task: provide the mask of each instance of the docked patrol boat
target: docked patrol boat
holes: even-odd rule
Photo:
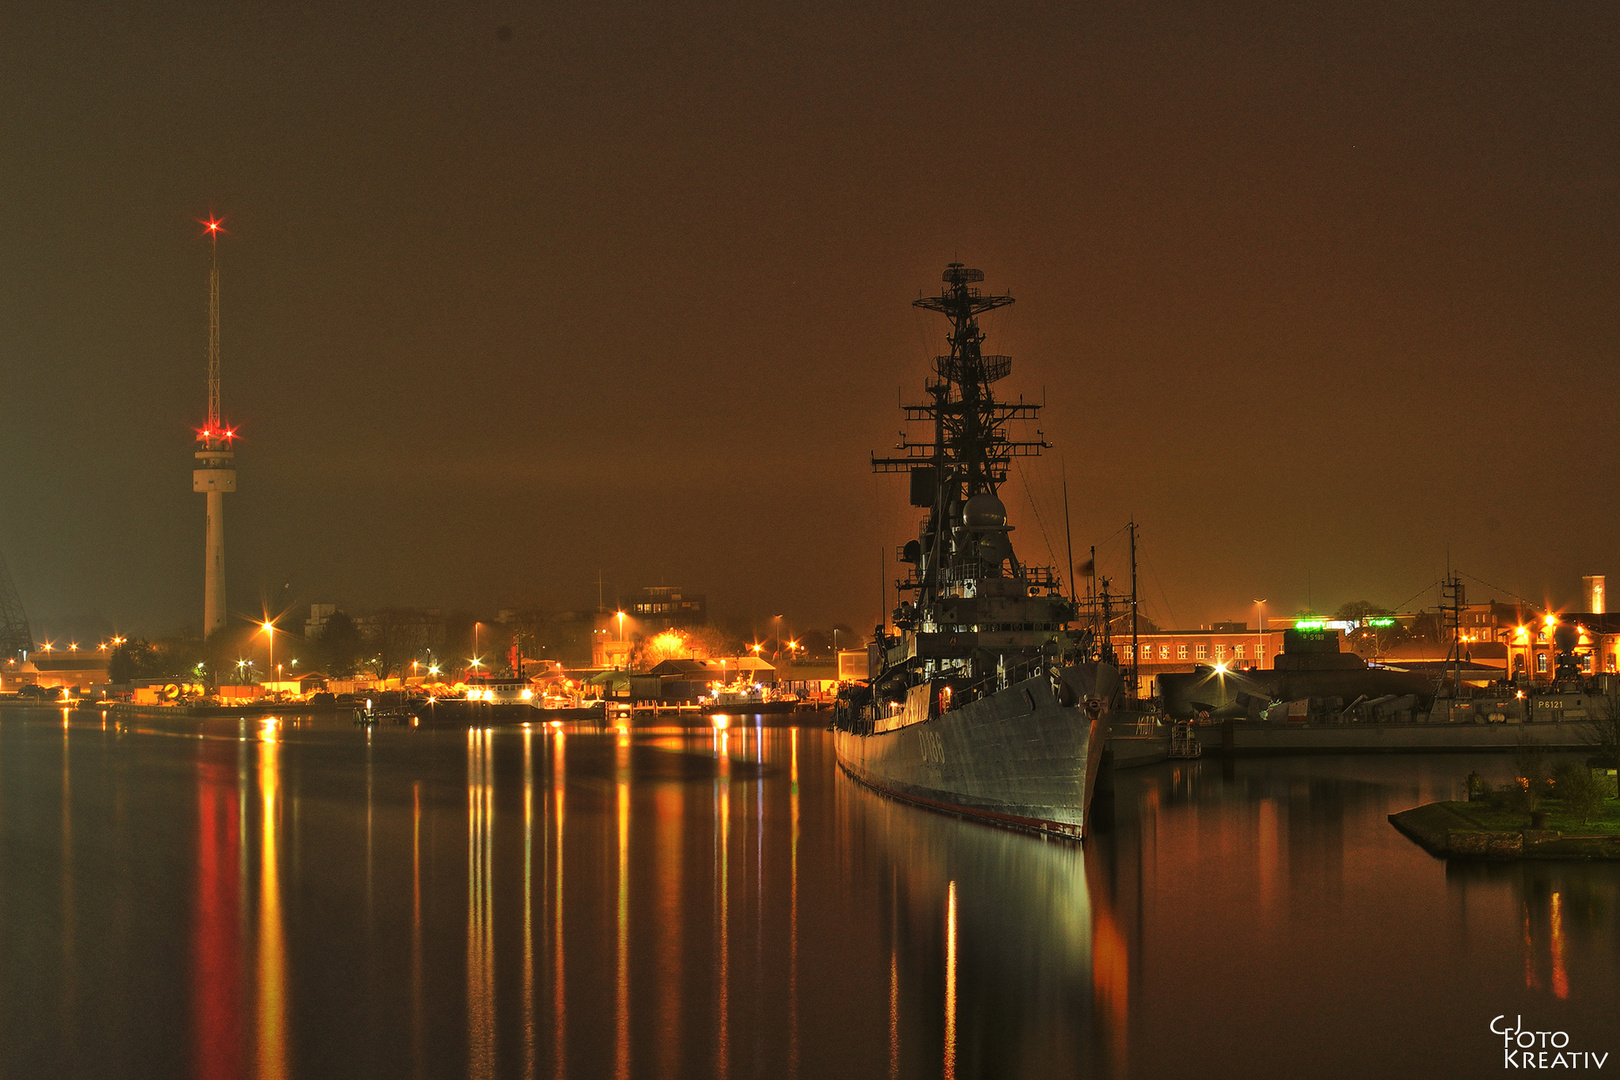
[[[880,625],[868,647],[869,679],[840,692],[834,717],[836,758],[849,776],[886,794],[934,808],[1042,833],[1081,838],[1119,687],[1119,670],[1099,653],[1090,630],[1072,625],[1078,611],[1052,568],[1026,565],[1014,553],[1005,506],[997,495],[1013,458],[1038,455],[1049,443],[1009,437],[1009,423],[1037,419],[1040,404],[998,400],[991,388],[1012,370],[1009,356],[984,354],[978,315],[1014,302],[1011,296],[982,293],[983,272],[952,262],[944,272],[942,291],[913,304],[948,318],[950,354],[935,359],[923,404],[903,406],[906,421],[929,425],[925,435],[902,435],[897,456],[872,458],[875,472],[909,474],[911,505],[924,511],[917,534],[900,552],[907,575],[895,584],[906,599],[894,610],[894,634]]]

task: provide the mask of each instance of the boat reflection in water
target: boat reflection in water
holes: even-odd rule
[[[1085,845],[1004,830],[890,800],[838,772],[829,732],[731,715],[690,727],[357,728],[336,718],[213,718],[139,727],[92,714],[11,709],[0,717],[0,1067],[4,1075],[667,1077],[1351,1076],[1370,1030],[1380,1032],[1380,1075],[1416,1077],[1496,1068],[1480,1030],[1504,1010],[1601,1053],[1620,991],[1620,866],[1599,865],[1446,866],[1394,832],[1385,815],[1458,791],[1469,768],[1495,777],[1485,756],[1173,762],[1119,773],[1096,807],[1098,831]]]
[[[890,1075],[997,1076],[1108,1076],[1125,1074],[1129,973],[1123,944],[1101,882],[1101,863],[1077,842],[1051,841],[908,806],[849,782],[839,789],[839,814],[848,843],[863,855],[880,885],[890,956]]]

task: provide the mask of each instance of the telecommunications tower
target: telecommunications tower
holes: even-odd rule
[[[236,491],[233,444],[236,431],[223,423],[221,412],[221,373],[219,331],[219,283],[217,241],[222,222],[211,218],[203,223],[211,244],[208,350],[208,409],[206,425],[196,433],[201,447],[195,454],[197,465],[193,473],[194,491],[206,493],[207,499],[205,594],[203,630],[205,638],[226,626],[226,588],[224,570],[223,494]]]

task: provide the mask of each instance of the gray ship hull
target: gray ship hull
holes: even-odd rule
[[[1118,672],[1107,664],[1094,664],[1063,669],[1066,693],[1076,704],[1063,705],[1047,676],[1037,676],[923,721],[869,735],[837,730],[834,743],[839,764],[853,779],[897,798],[1010,827],[1074,838],[1085,836],[1091,798],[1107,733]]]

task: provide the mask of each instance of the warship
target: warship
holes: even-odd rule
[[[895,456],[871,456],[874,472],[909,474],[910,505],[922,511],[918,534],[898,552],[905,575],[897,582],[893,632],[879,625],[868,647],[868,678],[843,689],[835,705],[834,736],[838,764],[854,780],[902,800],[1015,828],[1075,838],[1086,835],[1090,801],[1120,686],[1119,671],[1088,628],[1076,625],[1077,606],[1052,567],[1028,565],[1015,555],[1006,508],[998,494],[1014,458],[1035,456],[1050,446],[1038,430],[1034,439],[1012,437],[1010,425],[1038,419],[1041,404],[998,399],[992,387],[1011,373],[1011,357],[984,353],[979,315],[1011,304],[1014,298],[982,291],[983,272],[952,262],[943,273],[943,289],[913,304],[948,319],[949,355],[935,357],[923,404],[902,405],[906,422],[926,427],[902,436]]]

